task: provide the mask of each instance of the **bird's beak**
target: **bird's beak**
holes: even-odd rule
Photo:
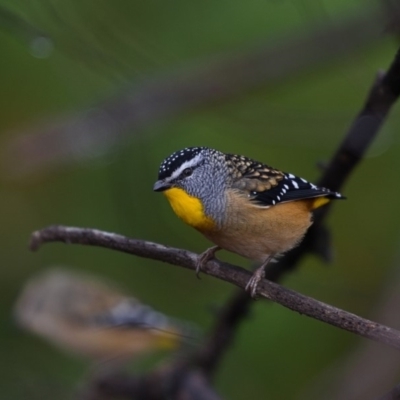
[[[162,180],[158,180],[154,185],[153,190],[159,192],[164,191],[172,187],[173,186],[169,183]]]

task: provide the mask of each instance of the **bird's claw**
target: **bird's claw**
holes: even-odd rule
[[[245,291],[249,293],[252,298],[256,300],[257,296],[258,287],[260,283],[265,277],[265,269],[266,267],[273,258],[273,256],[268,256],[265,260],[263,264],[255,270],[253,274],[249,280],[245,288]]]
[[[257,292],[259,284],[264,278],[265,273],[264,266],[262,266],[255,271],[249,280],[245,288],[245,291],[247,291],[253,299],[257,299]]]
[[[196,270],[195,270],[197,278],[200,279],[200,274],[201,270],[206,263],[210,260],[215,258],[215,254],[218,250],[222,249],[218,246],[214,246],[214,247],[209,248],[199,255],[196,264]]]

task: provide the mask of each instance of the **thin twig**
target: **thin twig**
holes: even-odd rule
[[[195,271],[198,255],[189,251],[170,247],[152,242],[130,238],[116,234],[93,229],[62,226],[51,226],[32,233],[31,250],[37,250],[43,243],[54,242],[61,242],[102,247],[168,263],[190,269]],[[273,301],[285,307],[302,314],[370,339],[386,344],[400,350],[400,332],[393,329],[342,310],[308,297],[264,279],[260,285],[259,296]],[[251,275],[249,271],[242,268],[215,260],[210,260],[201,271],[207,274],[233,284],[241,288],[245,287]]]

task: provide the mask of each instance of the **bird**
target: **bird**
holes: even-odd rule
[[[261,264],[252,275],[245,288],[254,299],[257,295],[257,289],[265,274],[265,267],[275,258],[298,245],[312,223],[312,212],[334,199],[345,199],[340,193],[315,185],[302,178],[241,155],[226,153],[207,147],[188,147],[173,153],[161,163],[153,190],[164,194],[178,217],[201,233],[215,245],[209,248],[199,256],[196,265],[197,275],[209,260],[215,258],[215,253],[222,249],[232,252]]]
[[[54,267],[30,278],[20,293],[14,308],[14,315],[19,326],[42,337],[62,349],[89,360],[97,366],[121,365],[155,351],[177,349],[195,333],[195,328],[188,322],[180,321],[159,312],[135,298],[122,293],[120,289],[114,287],[93,276],[80,274],[65,268]]]

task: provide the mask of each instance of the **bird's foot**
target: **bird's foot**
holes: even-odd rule
[[[249,280],[245,288],[245,291],[249,292],[250,296],[254,299],[256,300],[258,287],[260,283],[265,277],[265,268],[268,264],[273,258],[272,256],[269,256],[260,267],[257,268],[254,272],[252,276]]]
[[[252,276],[249,280],[245,288],[245,291],[249,292],[250,296],[254,299],[256,299],[257,295],[257,291],[259,284],[264,278],[265,274],[264,265],[262,265],[262,266],[256,269]]]
[[[196,277],[200,279],[199,275],[204,265],[210,260],[215,258],[215,253],[221,249],[219,246],[214,246],[210,248],[209,248],[199,255],[198,258],[196,265]]]

